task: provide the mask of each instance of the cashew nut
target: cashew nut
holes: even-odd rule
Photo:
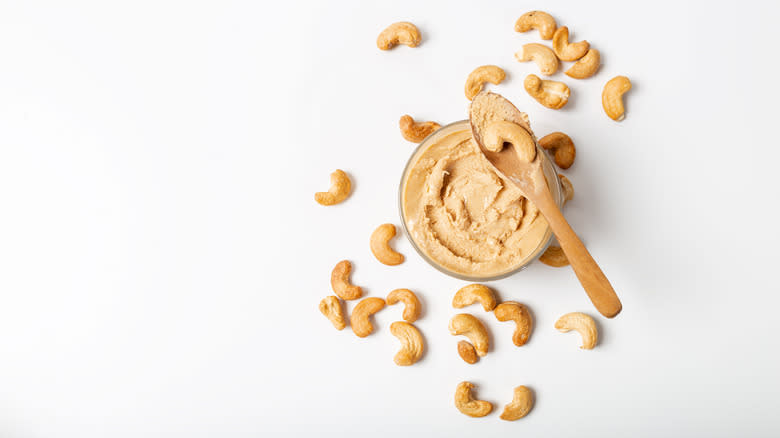
[[[398,265],[404,261],[404,256],[392,249],[389,245],[389,240],[396,235],[396,227],[392,224],[382,224],[372,234],[370,240],[370,248],[377,260],[386,265]]]
[[[570,91],[566,83],[549,80],[541,80],[537,75],[529,74],[524,81],[524,87],[528,94],[544,106],[553,109],[559,109],[565,106],[570,95]]]
[[[600,67],[600,52],[596,49],[590,48],[586,54],[569,68],[565,73],[569,76],[576,79],[585,79],[594,75]]]
[[[459,354],[462,359],[469,364],[473,364],[477,362],[479,358],[473,345],[466,340],[460,340],[457,345]]]
[[[486,355],[489,348],[488,333],[483,323],[473,315],[462,313],[454,316],[449,323],[449,330],[452,335],[462,335],[467,337],[475,347],[477,354],[481,357]]]
[[[555,54],[563,61],[574,61],[583,57],[589,51],[589,43],[585,40],[574,43],[569,43],[569,30],[565,25],[556,30],[553,36],[552,43]]]
[[[382,298],[374,297],[369,297],[360,301],[353,309],[350,319],[350,324],[352,327],[354,333],[359,337],[365,337],[372,333],[373,329],[373,326],[369,320],[370,316],[385,307],[385,302]]]
[[[497,300],[493,291],[487,286],[479,284],[471,284],[459,289],[454,296],[452,302],[452,306],[455,308],[462,308],[470,305],[476,302],[480,302],[486,312],[492,311],[496,306]]]
[[[340,298],[344,300],[353,300],[362,297],[362,288],[350,283],[349,279],[352,269],[351,263],[347,260],[341,260],[334,268],[331,275],[331,285],[334,292]]]
[[[558,176],[563,189],[564,197],[564,205],[574,197],[575,192],[572,184],[570,180],[566,176],[559,174]]]
[[[460,412],[472,417],[483,417],[487,415],[492,411],[493,407],[491,403],[483,400],[475,400],[472,396],[471,390],[475,387],[472,383],[464,381],[458,384],[454,397],[455,405]]]
[[[390,325],[390,332],[399,339],[402,345],[401,349],[396,354],[394,358],[395,363],[400,366],[408,366],[417,362],[422,356],[424,349],[424,341],[422,335],[418,329],[410,323],[401,321],[397,321]]]
[[[440,128],[439,124],[435,122],[415,122],[413,118],[409,115],[403,115],[399,121],[399,127],[402,135],[407,141],[419,143],[432,133]]]
[[[602,104],[605,112],[610,118],[616,121],[620,121],[624,119],[624,106],[622,98],[623,94],[631,89],[631,82],[626,76],[616,76],[607,82],[604,87],[602,94]]]
[[[419,317],[421,309],[421,306],[419,301],[415,294],[409,289],[395,289],[389,293],[386,299],[387,305],[394,305],[400,301],[404,303],[403,319],[409,323],[416,321]]]
[[[351,191],[351,181],[345,172],[339,169],[330,174],[331,186],[327,192],[319,192],[315,193],[315,201],[322,205],[328,206],[340,203],[348,197]]]
[[[557,71],[559,64],[558,59],[552,49],[544,45],[536,43],[530,43],[524,45],[521,50],[515,53],[515,58],[520,62],[534,61],[539,68],[541,73],[548,76],[553,74]]]
[[[554,161],[561,169],[567,169],[573,164],[576,154],[576,149],[574,144],[570,137],[564,133],[560,132],[554,132],[539,139],[539,145],[544,149],[548,150],[554,154]]]
[[[555,322],[555,328],[565,333],[571,330],[575,330],[581,335],[582,341],[581,349],[593,349],[599,339],[595,322],[590,316],[580,312],[572,312],[562,316]]]
[[[526,162],[532,162],[536,156],[536,146],[533,138],[529,132],[521,126],[510,121],[502,120],[490,123],[483,134],[483,143],[486,149],[494,152],[498,152],[502,150],[505,143],[509,143],[514,146],[516,153]]]
[[[532,11],[524,14],[515,22],[515,31],[520,32],[525,32],[534,29],[538,29],[540,36],[543,40],[550,40],[553,36],[556,29],[557,25],[553,17],[548,13],[541,11]]]
[[[513,400],[505,406],[503,413],[500,416],[501,419],[508,421],[514,421],[526,416],[533,406],[534,399],[531,390],[524,386],[519,386],[514,389]]]
[[[506,77],[504,70],[497,66],[493,65],[484,65],[475,69],[468,75],[465,86],[465,94],[468,99],[471,100],[481,91],[485,83],[489,82],[495,85],[500,84]]]
[[[323,298],[319,304],[319,309],[322,314],[327,317],[336,329],[340,330],[344,329],[346,325],[340,300],[335,296],[330,296]]]
[[[496,317],[500,322],[513,321],[516,323],[516,328],[512,338],[514,344],[519,347],[523,345],[527,342],[532,330],[533,322],[532,318],[527,308],[522,304],[510,301],[499,304],[494,311]]]
[[[567,266],[570,264],[565,254],[560,246],[554,245],[550,245],[545,251],[539,258],[539,261],[549,266],[554,267],[562,267]]]
[[[421,38],[420,32],[414,24],[407,22],[398,22],[390,25],[380,33],[377,39],[377,47],[382,50],[388,50],[399,44],[403,44],[413,48],[420,44]]]

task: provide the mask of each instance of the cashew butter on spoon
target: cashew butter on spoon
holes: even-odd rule
[[[473,138],[488,161],[495,167],[496,171],[515,184],[522,194],[534,204],[546,219],[580,282],[597,310],[606,317],[611,318],[617,315],[622,309],[621,303],[610,283],[588,251],[566,220],[554,200],[546,182],[542,169],[542,159],[537,155],[536,140],[531,132],[527,116],[521,112],[510,102],[498,94],[483,91],[475,97],[470,105],[469,116]]]

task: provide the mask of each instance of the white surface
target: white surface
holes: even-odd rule
[[[454,436],[778,436],[779,354],[775,320],[780,303],[777,269],[778,228],[776,43],[777,6],[686,7],[683,2],[472,3],[365,2],[279,3],[272,7],[253,2],[75,2],[68,6],[35,2],[2,2],[0,12],[0,437]],[[571,271],[535,264],[517,276],[491,284],[502,296],[529,304],[537,321],[530,343],[519,350],[510,343],[511,327],[476,309],[494,335],[495,349],[476,366],[468,366],[455,355],[456,340],[447,333],[451,295],[465,283],[443,276],[425,264],[402,239],[397,245],[408,261],[394,269],[378,264],[368,250],[368,235],[380,222],[398,222],[396,195],[401,169],[414,146],[401,139],[396,123],[401,113],[446,122],[465,118],[464,78],[474,67],[490,62],[506,68],[510,79],[496,89],[527,111],[538,134],[563,129],[575,139],[579,155],[569,174],[577,193],[565,212],[621,295],[625,310],[614,320],[599,319],[602,341],[594,351],[580,351],[576,334],[557,334],[552,325],[560,314],[578,309],[596,315]],[[604,66],[595,78],[579,82],[557,74],[572,87],[573,97],[564,111],[545,110],[523,93],[522,78],[536,67],[515,62],[512,54],[537,35],[514,33],[513,22],[521,13],[540,6],[602,51]],[[333,330],[317,310],[317,302],[328,293],[331,266],[344,257],[355,261],[354,280],[375,297],[401,286],[417,291],[427,307],[419,325],[430,347],[422,363],[402,369],[391,362],[398,345],[387,327],[401,316],[400,305],[378,313],[376,334],[364,339]],[[617,73],[632,78],[627,118],[621,125],[608,120],[600,108],[601,85]],[[416,22],[425,36],[420,48],[379,52],[373,42],[382,27],[401,19]],[[478,384],[478,395],[495,403],[497,412],[482,420],[458,414],[451,401],[455,385],[465,378]],[[313,192],[327,188],[329,172],[338,167],[353,175],[355,193],[344,205],[324,209],[313,202]],[[533,387],[539,399],[529,417],[510,424],[497,417],[520,383]]]

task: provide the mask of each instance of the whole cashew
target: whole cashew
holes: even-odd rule
[[[369,320],[370,316],[385,307],[385,302],[382,298],[374,297],[369,297],[360,301],[353,309],[350,319],[350,324],[352,327],[354,333],[359,337],[365,337],[372,333],[373,329],[373,326]]]
[[[370,240],[370,248],[377,260],[386,265],[394,266],[400,264],[404,261],[404,256],[392,249],[389,245],[389,240],[393,238],[396,234],[396,227],[392,224],[382,224],[372,234]]]
[[[554,267],[562,267],[567,266],[570,264],[565,254],[560,246],[554,245],[550,245],[543,254],[539,257],[539,261],[549,266]]]
[[[588,42],[584,40],[576,43],[569,43],[569,29],[564,25],[556,30],[553,36],[552,43],[555,54],[563,61],[574,61],[583,57],[588,51],[590,46]]]
[[[493,65],[484,65],[475,69],[468,75],[465,86],[465,94],[468,99],[471,100],[481,91],[485,83],[489,82],[495,85],[500,84],[506,77],[504,70],[497,66]]]
[[[497,319],[502,322],[509,321],[514,321],[516,324],[516,328],[512,338],[515,345],[519,347],[523,345],[527,342],[533,327],[533,320],[527,308],[523,305],[519,303],[510,301],[499,304],[495,309],[494,313]]]
[[[486,312],[492,311],[497,306],[497,300],[493,291],[487,286],[479,284],[470,284],[458,290],[454,296],[452,302],[452,306],[455,308],[462,308],[470,305],[476,302],[480,302]]]
[[[594,75],[600,67],[600,53],[598,50],[591,48],[586,54],[569,68],[565,73],[569,76],[576,79],[585,79]]]
[[[454,399],[456,408],[464,414],[473,417],[483,417],[487,415],[492,411],[493,407],[491,403],[483,400],[475,400],[472,395],[471,390],[475,387],[472,383],[464,381],[458,384],[456,390]]]
[[[469,364],[473,364],[477,362],[479,358],[475,349],[474,346],[467,341],[461,339],[457,345],[459,354],[462,359]]]
[[[556,29],[557,25],[553,17],[548,13],[541,11],[531,11],[522,15],[515,23],[515,31],[520,32],[525,32],[534,29],[538,29],[540,36],[543,40],[550,40],[553,36]]]
[[[548,47],[544,45],[536,43],[530,43],[524,45],[521,50],[515,53],[515,58],[520,62],[534,61],[537,65],[543,75],[549,76],[553,74],[558,70],[559,62],[554,51]]]
[[[574,197],[575,192],[572,184],[570,180],[566,176],[559,174],[558,176],[560,180],[563,189],[564,197],[564,205]]]
[[[462,313],[454,316],[449,323],[449,330],[451,334],[455,336],[460,335],[466,336],[474,346],[478,355],[481,357],[486,355],[489,348],[488,333],[483,323],[473,315]]]
[[[493,122],[488,125],[483,135],[483,143],[486,149],[495,152],[501,151],[505,143],[509,143],[514,146],[517,154],[525,161],[529,163],[535,159],[536,155],[536,146],[533,138],[529,132],[521,126],[510,121],[506,121],[502,120]]]
[[[501,419],[508,421],[514,421],[524,417],[532,409],[534,400],[532,392],[525,386],[519,386],[514,389],[512,402],[506,405],[503,412],[500,416]]]
[[[623,94],[630,90],[632,85],[629,79],[624,76],[616,76],[607,82],[604,87],[602,94],[602,103],[604,110],[609,117],[616,121],[620,121],[624,119],[624,106],[622,98]]]
[[[319,304],[319,311],[328,318],[336,329],[340,330],[344,329],[346,325],[340,300],[335,296],[330,296],[323,298]]]
[[[330,174],[331,186],[327,192],[319,192],[315,193],[315,201],[322,205],[328,206],[340,203],[348,197],[351,191],[351,181],[345,172],[339,169]]]
[[[400,301],[404,303],[403,319],[410,323],[416,321],[419,317],[421,309],[421,306],[419,301],[415,294],[409,289],[396,289],[391,291],[386,298],[387,305],[394,305]]]
[[[574,144],[570,137],[564,133],[560,132],[554,132],[539,139],[539,145],[544,149],[548,150],[554,154],[554,161],[561,169],[567,169],[573,164],[576,154],[576,149]]]
[[[562,316],[555,322],[555,328],[564,333],[573,330],[577,331],[581,336],[582,340],[582,349],[593,349],[598,340],[598,334],[595,322],[590,316],[580,312],[572,312]]]
[[[429,121],[430,122],[415,122],[413,118],[409,115],[403,115],[399,121],[399,126],[402,136],[408,141],[416,143],[422,142],[429,135],[441,127],[438,123]]]
[[[418,329],[410,323],[401,321],[397,321],[390,325],[390,332],[399,339],[402,345],[401,350],[398,351],[394,358],[395,363],[400,366],[408,366],[414,364],[422,357],[424,349],[424,341],[422,335]]]
[[[412,47],[418,46],[421,40],[421,36],[419,31],[415,25],[409,22],[398,22],[390,25],[380,33],[377,39],[377,47],[382,50],[388,50],[399,44],[403,44]]]
[[[362,297],[362,288],[350,283],[349,279],[352,269],[351,263],[347,260],[341,260],[334,268],[331,275],[331,285],[334,292],[340,298],[344,300],[353,300]]]
[[[570,91],[567,85],[561,82],[540,79],[537,75],[529,74],[524,81],[524,87],[528,94],[544,106],[553,109],[559,109],[566,105],[570,95]]]

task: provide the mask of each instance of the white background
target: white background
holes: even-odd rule
[[[0,10],[0,436],[4,438],[65,437],[448,436],[777,436],[780,354],[775,318],[780,307],[778,268],[778,169],[776,8],[755,4],[686,6],[685,2],[426,2],[396,0],[391,2],[241,2],[141,1],[1,2]],[[481,64],[497,64],[508,71],[508,81],[494,88],[528,112],[538,135],[564,130],[577,142],[577,161],[567,174],[577,190],[565,212],[620,294],[625,309],[614,321],[598,317],[602,340],[594,351],[579,351],[577,334],[559,334],[552,325],[563,312],[584,311],[597,316],[571,271],[537,264],[514,276],[491,284],[504,299],[517,299],[531,307],[537,323],[529,344],[519,349],[511,344],[512,327],[473,307],[493,333],[494,349],[475,366],[460,361],[447,329],[452,293],[467,283],[444,276],[425,264],[402,236],[395,244],[408,260],[397,268],[381,265],[369,254],[368,235],[381,222],[398,223],[397,191],[401,170],[414,146],[400,138],[396,121],[403,114],[445,123],[465,118],[464,79]],[[603,66],[596,77],[579,82],[557,73],[573,89],[569,105],[560,112],[544,109],[523,92],[521,79],[537,67],[515,62],[513,53],[539,36],[513,32],[514,19],[533,8],[543,8],[602,52]],[[375,335],[360,340],[348,329],[338,333],[317,310],[319,300],[330,293],[329,270],[344,257],[355,263],[354,281],[375,297],[402,286],[416,291],[426,305],[419,324],[429,346],[424,359],[413,367],[399,368],[391,361],[399,345],[387,327],[402,314],[398,305],[377,314]],[[604,116],[599,98],[603,83],[618,73],[632,78],[626,121],[618,124]],[[378,31],[396,20],[414,21],[424,34],[422,46],[381,52],[374,46]],[[495,403],[495,412],[482,420],[463,416],[452,406],[453,389],[463,379],[478,384],[477,396]],[[336,167],[353,177],[354,193],[346,203],[325,209],[312,200]],[[536,391],[537,403],[527,418],[509,424],[497,416],[521,383]]]

